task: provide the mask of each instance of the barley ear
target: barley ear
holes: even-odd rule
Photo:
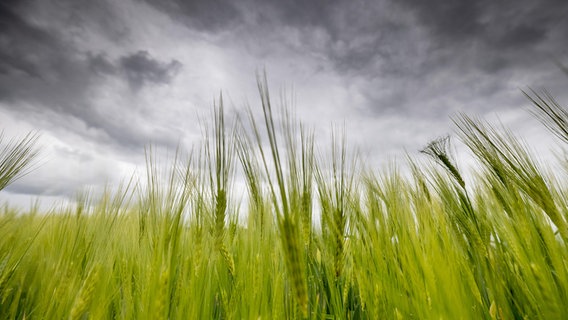
[[[100,267],[98,266],[93,267],[84,281],[77,297],[74,303],[70,313],[69,319],[73,320],[77,319],[81,319],[87,313],[92,301],[96,287],[100,272]]]

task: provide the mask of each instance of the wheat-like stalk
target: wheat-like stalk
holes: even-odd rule
[[[70,313],[69,319],[73,320],[80,319],[86,314],[93,298],[94,294],[100,274],[100,267],[96,265],[91,270],[88,275],[84,280]]]
[[[38,150],[36,146],[38,135],[33,133],[30,133],[20,140],[11,140],[6,144],[3,143],[4,137],[3,132],[0,132],[0,190],[4,189],[9,184],[25,175],[30,170],[30,166],[32,165],[38,154]]]
[[[158,279],[157,288],[153,302],[153,313],[150,319],[168,319],[169,290],[170,273],[168,269],[164,268],[164,270],[162,270]]]
[[[304,261],[301,253],[301,249],[297,232],[297,227],[288,219],[282,221],[282,225],[281,229],[285,255],[286,263],[289,275],[292,281],[292,285],[296,294],[298,304],[303,316],[306,317],[308,312],[308,295],[306,273]]]

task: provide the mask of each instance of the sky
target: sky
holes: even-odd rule
[[[328,144],[332,125],[344,126],[349,145],[358,146],[369,164],[378,166],[403,153],[415,154],[431,140],[457,131],[450,118],[462,112],[472,116],[498,120],[541,150],[554,143],[527,111],[530,105],[520,90],[546,88],[563,104],[568,105],[568,78],[557,65],[568,64],[568,2],[564,0],[471,1],[463,0],[393,0],[363,1],[316,0],[310,1],[213,0],[205,1],[161,0],[3,0],[0,4],[0,128],[6,137],[20,137],[31,131],[40,133],[41,155],[34,171],[0,192],[0,201],[24,206],[36,198],[46,204],[73,198],[79,190],[116,184],[144,166],[144,148],[151,145],[162,153],[172,153],[178,144],[188,151],[202,140],[201,123],[210,118],[213,105],[221,92],[229,115],[243,112],[248,105],[259,115],[261,111],[257,88],[257,74],[265,69],[273,98],[285,96],[300,120],[314,130],[318,144]]]

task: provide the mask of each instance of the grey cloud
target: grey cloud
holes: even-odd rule
[[[161,62],[152,58],[148,52],[141,50],[134,54],[122,57],[119,61],[120,66],[124,71],[130,84],[133,89],[137,90],[147,83],[162,84],[168,84],[177,74],[183,65],[177,60],[172,60],[168,63]]]
[[[549,0],[544,5],[522,0],[518,7],[485,0],[479,1],[443,1],[395,0],[375,1],[360,0],[348,1],[241,1],[226,24],[215,24],[211,29],[198,28],[191,22],[200,19],[198,11],[180,10],[178,1],[148,2],[163,10],[169,2],[169,13],[178,19],[187,20],[187,27],[211,33],[223,31],[230,37],[248,43],[247,50],[259,48],[251,54],[262,57],[279,50],[297,50],[309,57],[313,54],[322,58],[332,70],[348,83],[352,80],[359,84],[355,90],[366,98],[367,108],[374,116],[387,112],[419,117],[447,117],[446,111],[454,107],[451,99],[442,99],[437,96],[460,95],[465,99],[474,99],[465,92],[474,92],[488,99],[496,98],[498,91],[490,88],[509,88],[509,84],[500,84],[519,70],[531,71],[542,67],[548,57],[546,52],[565,45],[556,44],[554,26],[562,28],[567,24],[560,18],[566,5]],[[226,1],[227,8],[235,8],[234,2]],[[207,8],[212,15],[215,9],[211,6]],[[437,101],[426,105],[421,101]],[[499,74],[499,80],[490,76]],[[560,4],[554,8],[546,5]],[[496,106],[487,106],[485,110]]]
[[[86,60],[89,70],[98,75],[103,76],[113,76],[124,77],[134,91],[140,90],[144,85],[151,84],[169,84],[182,69],[183,64],[177,60],[173,59],[168,62],[163,62],[153,58],[147,50],[139,50],[137,52],[123,56],[113,62],[105,53],[87,53]]]
[[[89,57],[85,56],[76,50],[72,43],[67,41],[63,34],[56,28],[49,26],[41,26],[34,24],[27,7],[0,5],[0,100],[13,102],[24,101],[46,106],[55,110],[63,111],[70,110],[78,112],[76,103],[84,100],[95,80],[92,76],[88,66]]]
[[[117,75],[117,68],[108,58],[104,53],[98,53],[96,54],[92,53],[88,53],[87,58],[89,69],[93,72],[98,75]]]
[[[542,67],[542,65],[535,66],[535,61],[546,63],[550,55],[565,54],[568,49],[568,42],[564,39],[568,31],[568,2],[561,0],[551,0],[537,1],[523,0],[512,3],[508,2],[455,0],[451,1],[437,0],[431,1],[411,0],[374,2],[363,0],[349,2],[333,1],[271,1],[259,8],[267,18],[264,23],[277,29],[280,25],[301,29],[300,37],[305,37],[302,45],[330,58],[338,72],[360,76],[385,75],[419,76],[437,68],[454,69],[458,72],[478,70],[488,73],[499,72],[507,68],[523,68]],[[328,36],[328,41],[319,47],[310,37],[310,31],[317,28]]]
[[[92,75],[101,72],[109,73],[112,68],[103,55],[84,54],[76,48],[68,33],[68,29],[87,27],[79,23],[86,23],[89,17],[97,21],[96,16],[112,18],[105,1],[97,1],[96,5],[90,1],[75,1],[59,0],[44,9],[45,2],[37,1],[5,1],[0,4],[0,100],[13,102],[24,101],[46,106],[55,110],[79,113],[83,103],[98,80]],[[36,24],[38,11],[47,18],[48,24]],[[67,21],[66,25],[60,25],[60,20]]]
[[[18,6],[11,7],[7,4],[2,3],[0,6],[0,57],[1,55],[0,64],[1,76],[20,75],[36,78],[42,78],[51,64],[55,63],[56,52],[60,49],[62,44],[49,32],[30,23],[17,11]],[[44,56],[51,62],[47,67],[44,63]]]
[[[421,24],[430,31],[430,35],[441,44],[459,48],[474,42],[486,49],[495,50],[516,49],[527,48],[531,49],[543,41],[547,41],[550,34],[557,30],[568,31],[568,23],[565,18],[568,13],[568,2],[560,0],[550,0],[536,1],[524,0],[513,2],[498,2],[486,0],[476,1],[459,0],[451,1],[437,0],[431,1],[409,0],[396,1],[396,3],[414,12]]]
[[[125,27],[121,27],[111,8],[109,8],[106,1],[80,1],[58,0],[48,4],[41,1],[23,1],[12,0],[0,2],[0,74],[5,75],[23,74],[35,78],[47,79],[60,76],[54,75],[74,57],[69,56],[77,53],[72,49],[72,43],[65,40],[66,33],[73,29],[80,31],[91,26],[101,26],[107,36],[112,37],[126,33]],[[39,13],[50,17],[48,26],[36,24],[33,16]]]
[[[454,0],[449,1],[439,0],[428,1],[412,0],[403,0],[398,2],[399,3],[406,6],[415,11],[418,17],[424,25],[431,29],[434,34],[446,37],[453,41],[461,41],[480,33],[483,29],[480,19],[482,8],[486,4],[484,0],[480,1]]]
[[[72,197],[76,191],[81,186],[79,183],[72,181],[66,181],[62,184],[52,185],[41,185],[36,182],[27,184],[20,181],[15,183],[8,186],[5,190],[10,193],[26,195],[45,196],[61,196]]]
[[[377,18],[388,16],[386,12],[381,12],[382,6],[368,0],[356,0],[347,2],[338,0],[288,1],[277,1],[247,0],[238,2],[227,0],[203,1],[165,0],[143,0],[158,9],[165,12],[177,20],[182,22],[189,28],[208,33],[230,32],[232,38],[247,42],[253,46],[275,45],[265,40],[287,27],[300,30],[302,50],[314,50],[330,55],[341,63],[355,67],[361,67],[374,57],[377,52],[369,52],[367,48],[363,49],[355,44],[357,38],[362,35],[373,37],[372,49],[378,49],[381,37],[389,34],[390,24],[393,20],[386,21]],[[314,43],[311,34],[314,29],[320,29],[329,37],[329,41],[323,44]]]
[[[290,1],[269,1],[267,6],[271,9],[273,14],[277,16],[279,21],[283,22],[289,25],[304,26],[324,26],[328,29],[334,29],[336,25],[335,26],[334,16],[341,7],[337,6],[342,2],[337,0],[317,0],[311,1],[294,0]],[[355,7],[359,5],[358,1],[352,1],[351,6]],[[264,1],[259,1],[257,2],[261,3]]]
[[[108,39],[114,42],[119,43],[127,41],[130,35],[131,31],[120,18],[115,11],[116,4],[111,0],[99,0],[95,1],[89,0],[56,0],[64,13],[62,19],[71,25],[81,30],[88,29],[98,31]]]
[[[242,19],[237,3],[243,3],[229,0],[210,0],[206,1],[192,0],[143,0],[158,9],[168,14],[177,20],[181,21],[187,25],[198,30],[215,31],[219,31],[225,29],[238,22]]]
[[[305,46],[330,58],[338,72],[345,74],[364,74],[368,71],[376,72],[377,62],[381,60],[389,60],[388,66],[395,71],[399,66],[394,59],[401,57],[401,53],[409,53],[409,47],[413,44],[403,41],[409,35],[407,22],[395,11],[391,10],[386,3],[373,3],[369,1],[361,0],[348,2],[336,1],[328,2],[322,1],[319,6],[315,5],[307,8],[304,22],[298,18],[299,25],[310,26],[324,31],[329,36],[329,41],[320,47],[314,47],[309,38],[304,42]],[[319,7],[325,7],[325,10],[319,10]],[[290,21],[285,18],[284,23]]]
[[[270,26],[284,22],[289,25],[314,26],[323,24],[330,25],[327,21],[335,7],[335,4],[341,2],[336,0],[326,0],[303,1],[299,0],[287,1],[276,1],[246,0],[242,1],[220,0],[201,1],[193,0],[142,0],[182,22],[191,28],[208,32],[217,32],[227,30],[236,25],[250,22],[260,26]],[[252,18],[247,21],[247,16]]]
[[[56,22],[59,13],[49,11],[43,14],[54,18],[49,20],[52,24],[35,25],[34,7],[44,3],[36,1],[10,1],[14,3],[0,2],[0,100],[4,108],[12,109],[13,113],[20,114],[23,119],[51,119],[52,125],[81,134],[88,139],[102,139],[101,135],[93,136],[86,132],[93,129],[104,132],[105,143],[117,145],[122,150],[141,150],[151,137],[155,137],[155,143],[168,144],[170,136],[148,132],[143,132],[132,122],[116,116],[117,113],[127,113],[130,107],[126,105],[116,106],[103,106],[97,97],[97,91],[106,81],[105,76],[117,77],[124,80],[137,89],[145,85],[169,83],[182,65],[174,60],[164,63],[152,58],[147,52],[141,51],[116,60],[111,59],[103,52],[81,52],[69,38],[64,28]],[[95,16],[103,16],[107,9],[101,1],[99,12],[93,8],[94,4],[87,4],[82,2],[58,1],[58,5],[78,11],[72,24],[80,29],[98,18]],[[78,120],[86,125],[80,128],[73,124]],[[111,117],[108,110],[112,110],[116,114]]]
[[[359,19],[350,19],[341,30],[328,33],[336,39],[330,43],[331,50],[327,51],[338,71],[344,75],[364,80],[359,89],[367,99],[367,109],[377,116],[387,114],[404,114],[409,117],[427,117],[433,119],[444,117],[467,105],[482,113],[524,104],[520,90],[518,97],[503,98],[504,92],[518,91],[515,76],[522,74],[526,86],[551,86],[554,82],[536,82],[543,72],[554,72],[553,57],[568,53],[568,43],[564,40],[568,31],[568,2],[549,0],[539,2],[521,1],[514,4],[489,1],[433,1],[405,0],[388,2],[392,8],[386,16],[380,7],[352,7],[335,16],[335,25],[339,26],[349,13],[359,13]],[[369,39],[362,45],[349,46],[349,39],[354,42],[363,38]],[[346,43],[345,50],[340,48],[340,43]],[[374,17],[365,13],[375,13]]]
[[[279,46],[299,45],[303,51],[315,53],[328,59],[337,72],[347,75],[369,77],[379,74],[386,75],[420,76],[438,68],[455,67],[464,73],[470,68],[491,73],[528,63],[534,58],[541,60],[547,55],[567,49],[568,44],[560,35],[568,33],[568,3],[564,0],[547,0],[536,2],[528,0],[517,1],[514,6],[509,2],[454,0],[450,1],[390,0],[376,1],[364,0],[342,1],[335,0],[293,1],[278,1],[246,0],[237,2],[228,0],[198,1],[171,0],[141,0],[166,13],[189,28],[208,33],[224,33],[230,38],[247,43],[248,48],[258,47],[259,52],[278,50]],[[299,33],[292,39],[300,44],[278,43],[287,40],[273,38],[286,30],[295,30]],[[152,76],[142,77],[136,72],[129,76],[133,85],[139,85]],[[325,36],[317,38],[316,33],[320,33]]]
[[[259,9],[266,18],[260,21],[256,28],[270,32],[276,32],[283,27],[298,29],[302,49],[311,52],[327,57],[339,73],[347,74],[365,73],[375,66],[378,60],[400,56],[400,51],[404,49],[405,42],[401,47],[401,41],[408,32],[408,26],[396,10],[386,1],[370,1],[364,0],[342,1],[332,1],[319,0],[315,1],[270,1]],[[314,39],[314,34],[324,34],[323,39]]]
[[[529,45],[538,43],[546,39],[547,29],[543,26],[530,26],[522,23],[515,26],[503,33],[503,34],[498,41],[495,41],[496,44],[505,47],[510,47],[514,48],[519,47],[523,47]]]

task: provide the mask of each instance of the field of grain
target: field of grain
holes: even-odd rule
[[[336,129],[327,155],[319,154],[313,133],[273,102],[263,81],[258,82],[264,117],[257,120],[251,112],[242,114],[234,123],[227,123],[221,98],[214,108],[212,123],[200,148],[187,156],[180,150],[164,172],[151,149],[147,149],[147,169],[144,181],[131,180],[101,196],[82,194],[75,205],[46,212],[17,212],[7,206],[0,215],[0,319],[487,319],[560,319],[566,316],[568,301],[568,192],[566,184],[568,161],[560,156],[551,175],[552,164],[536,162],[522,142],[505,129],[466,115],[455,116],[456,137],[475,155],[473,174],[464,175],[455,160],[449,137],[427,143],[420,157],[383,169],[369,168],[346,143],[343,134]],[[4,144],[0,158],[0,188],[6,187],[33,162],[38,137],[30,136]],[[535,115],[558,139],[560,145],[568,143],[568,113],[546,93],[527,92]],[[235,196],[234,183],[238,178],[246,184],[246,198]]]

